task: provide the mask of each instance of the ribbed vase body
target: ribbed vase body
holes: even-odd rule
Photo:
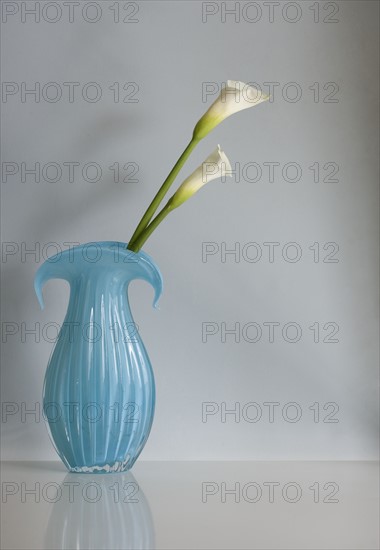
[[[70,285],[70,297],[67,312],[46,371],[43,394],[44,415],[48,422],[50,435],[61,459],[71,472],[116,472],[130,469],[146,443],[153,421],[155,402],[155,386],[153,373],[149,358],[131,313],[128,298],[128,284],[135,279],[143,279],[151,283],[155,290],[155,304],[162,290],[162,279],[158,268],[148,256],[142,253],[135,254],[127,250],[125,243],[99,242],[80,246],[50,258],[41,266],[36,275],[35,286],[42,307],[42,286],[48,279],[59,278],[67,280]]]

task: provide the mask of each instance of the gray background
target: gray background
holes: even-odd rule
[[[67,10],[56,24],[30,17],[23,23],[19,12],[3,23],[2,81],[11,83],[59,82],[65,94],[57,103],[21,99],[20,92],[3,99],[3,162],[33,163],[98,162],[104,174],[98,183],[85,182],[80,172],[72,184],[65,174],[58,183],[21,181],[20,173],[2,181],[2,239],[15,254],[3,256],[2,318],[3,326],[2,401],[31,409],[40,399],[45,369],[53,344],[44,340],[43,327],[63,321],[69,290],[62,281],[51,281],[45,288],[46,309],[41,313],[33,289],[33,276],[44,255],[22,255],[23,246],[32,249],[39,242],[42,252],[54,253],[48,242],[65,249],[64,243],[128,239],[145,208],[190,137],[194,124],[217,94],[202,102],[202,86],[209,81],[219,84],[230,78],[255,83],[278,82],[273,101],[229,118],[201,143],[180,176],[185,177],[220,143],[233,163],[257,163],[264,169],[260,181],[213,182],[167,219],[145,246],[161,268],[166,286],[159,311],[151,310],[152,290],[142,282],[133,283],[130,290],[132,309],[154,366],[157,386],[157,407],[153,430],[142,455],[145,460],[222,459],[372,459],[377,457],[377,191],[378,6],[377,2],[338,1],[337,23],[323,22],[332,9],[320,1],[320,23],[314,23],[313,2],[295,2],[302,13],[298,22],[286,21],[295,17],[294,6],[283,14],[284,2],[276,9],[273,22],[269,22],[268,9],[261,1],[262,17],[254,24],[246,2],[238,3],[242,17],[228,15],[223,23],[222,2],[212,4],[219,12],[202,23],[202,2],[139,2],[136,23],[114,23],[111,2],[102,2],[99,22],[87,23],[78,11],[73,23],[67,22]],[[3,419],[3,459],[57,459],[43,422],[19,412]],[[202,326],[206,322],[233,324],[259,323],[264,331],[259,343],[236,342],[232,334],[222,343],[220,332],[202,343]],[[226,243],[227,248],[258,242],[263,252],[261,260],[251,264],[242,254],[223,263],[220,252],[202,261],[202,242]],[[215,402],[219,410],[256,401],[264,413],[257,423],[248,422],[243,415],[222,417],[220,412],[202,421],[202,402]],[[139,166],[138,183],[114,183],[109,165],[134,161]],[[109,85],[134,81],[138,86],[135,103],[115,103]],[[321,338],[326,337],[325,322],[339,325],[338,343],[314,343],[310,326],[320,322]],[[98,82],[103,96],[96,104],[82,99],[81,89],[88,82]],[[294,321],[303,329],[300,341],[289,344],[281,335],[282,326]],[[302,167],[302,177],[295,183],[284,180],[280,169],[291,161]],[[281,251],[288,242],[297,242],[303,257],[295,263],[284,260]],[[280,413],[288,402],[296,402],[303,415],[299,422],[288,422]],[[339,165],[338,182],[323,182],[327,161]],[[296,82],[303,95],[298,102],[285,99],[288,82]],[[332,249],[322,250],[328,241],[340,245],[335,264],[322,261]],[[73,104],[69,102],[62,82],[80,82]],[[323,409],[327,402],[338,404],[337,422],[323,422],[333,409]],[[264,162],[281,163],[271,184]],[[265,322],[281,323],[270,344]],[[267,242],[278,242],[273,263],[268,260]],[[340,86],[333,102],[328,102],[329,81]],[[278,402],[273,423],[268,420],[268,402]],[[321,261],[313,262],[312,243],[320,243]],[[320,163],[321,179],[315,184],[310,166]],[[37,335],[22,335],[22,327],[31,328],[40,323]],[[315,423],[309,406],[320,407],[320,421]],[[317,82],[321,94],[317,103],[310,87]],[[13,336],[5,333],[11,327],[18,331]]]

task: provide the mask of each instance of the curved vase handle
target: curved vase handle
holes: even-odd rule
[[[44,286],[47,281],[53,278],[66,280],[70,285],[70,277],[63,265],[59,263],[53,263],[47,259],[38,269],[35,276],[34,281],[34,287],[40,306],[43,311],[44,305],[43,295],[42,291]]]
[[[136,273],[134,279],[142,279],[151,284],[153,288],[155,293],[153,302],[153,306],[156,310],[158,307],[158,302],[163,290],[163,281],[161,273],[158,268],[150,258],[144,253],[139,253],[139,259],[138,264],[141,268]]]

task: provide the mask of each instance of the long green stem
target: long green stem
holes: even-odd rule
[[[149,237],[158,226],[174,208],[170,205],[170,200],[166,205],[153,220],[140,234],[134,241],[133,244],[129,243],[128,248],[129,249],[136,253],[139,251]]]
[[[148,226],[158,207],[181,169],[197,144],[200,140],[193,137],[188,145],[176,163],[168,176],[155,196],[145,213],[138,225],[130,240],[127,249],[134,250],[136,242]]]

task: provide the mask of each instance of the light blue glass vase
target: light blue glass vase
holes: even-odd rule
[[[158,268],[150,257],[142,252],[134,253],[126,249],[127,243],[111,242],[95,242],[72,248],[48,259],[38,270],[35,277],[35,291],[43,309],[42,289],[47,280],[54,278],[63,279],[70,283],[70,295],[68,308],[46,371],[43,394],[43,408],[50,435],[59,456],[71,472],[92,473],[119,472],[129,470],[141,452],[148,438],[154,416],[155,398],[155,383],[150,361],[130,311],[128,296],[128,285],[132,280],[142,279],[150,283],[155,290],[154,307],[162,293],[162,277]]]

